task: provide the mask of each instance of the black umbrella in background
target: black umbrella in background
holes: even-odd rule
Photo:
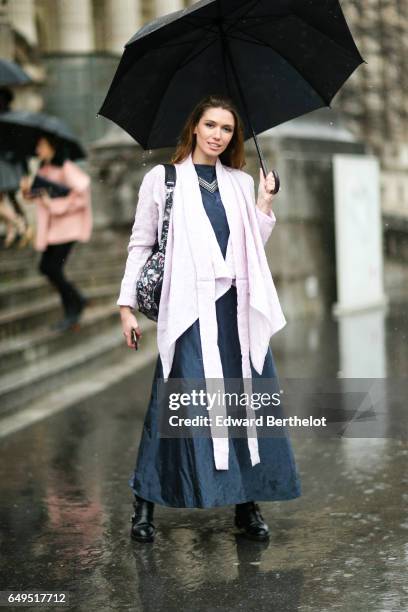
[[[0,114],[0,150],[7,151],[12,151],[18,156],[24,158],[34,156],[37,142],[40,136],[44,134],[58,138],[58,146],[62,149],[64,156],[72,160],[80,159],[86,157],[86,153],[79,141],[64,121],[56,117],[42,113],[37,113],[26,111],[10,111]]]
[[[236,104],[244,121],[245,139],[253,136],[265,176],[266,166],[255,135],[272,127],[321,107],[330,106],[330,101],[356,68],[364,62],[352,38],[338,0],[201,0],[191,7],[154,20],[139,30],[127,44],[105,100],[99,112],[123,128],[145,149],[156,149],[175,145],[184,123],[191,110],[203,97],[215,93],[229,96]]]
[[[4,59],[0,59],[0,87],[22,85],[31,82],[31,78],[27,75],[19,65],[12,61]]]

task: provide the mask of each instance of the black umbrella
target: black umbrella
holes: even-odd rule
[[[43,134],[52,136],[57,138],[59,147],[61,147],[64,156],[73,160],[86,157],[85,151],[76,137],[62,120],[56,117],[42,113],[37,113],[26,111],[10,111],[0,114],[0,149],[5,150],[10,150],[22,157],[29,157],[35,155],[35,150],[38,139]]]
[[[266,169],[255,135],[272,127],[323,106],[327,106],[343,84],[363,60],[352,38],[338,0],[202,0],[191,7],[155,20],[139,30],[127,44],[105,100],[99,112],[123,128],[145,149],[174,146],[184,123],[193,106],[206,96],[215,93],[229,96],[236,104],[245,124],[245,138],[254,137],[264,173]]]
[[[8,86],[12,86],[25,84],[31,82],[30,78],[22,69],[19,65],[12,61],[0,59],[0,87]]]

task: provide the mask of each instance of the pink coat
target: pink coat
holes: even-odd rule
[[[244,380],[252,377],[250,359],[258,374],[262,371],[271,336],[285,325],[286,321],[282,311],[263,248],[276,222],[274,214],[266,215],[255,206],[254,181],[249,174],[223,165],[218,158],[216,165],[216,172],[221,198],[226,211],[230,233],[225,261],[203,206],[197,175],[190,155],[186,160],[176,165],[177,179],[169,228],[164,274],[157,330],[158,347],[162,362],[164,379],[168,378],[173,360],[176,340],[194,321],[199,318],[204,371],[207,382],[216,381],[219,386],[224,377],[217,342],[217,326],[215,301],[235,283],[238,298],[237,315]],[[136,308],[135,287],[142,268],[150,253],[156,238],[160,236],[165,202],[164,167],[159,164],[146,174],[140,187],[138,204],[129,245],[126,267],[117,304]],[[219,427],[217,432],[212,432],[216,469],[228,469],[228,435],[220,436]],[[248,444],[253,465],[259,462],[256,428],[250,427],[248,431]],[[247,416],[253,416],[253,411],[247,406]]]
[[[44,251],[48,244],[59,244],[72,241],[86,242],[90,239],[92,228],[92,216],[90,186],[90,178],[79,166],[70,160],[66,160],[62,166],[47,164],[39,169],[38,174],[48,179],[65,185],[72,189],[68,196],[51,199],[50,209],[42,203],[42,198],[36,198],[37,210],[37,229],[35,243],[36,250]]]

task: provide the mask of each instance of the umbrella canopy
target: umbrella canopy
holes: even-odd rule
[[[175,145],[185,121],[195,104],[209,94],[227,95],[234,101],[244,121],[246,139],[281,123],[321,107],[327,106],[343,84],[363,60],[352,38],[338,0],[201,0],[189,8],[155,20],[139,30],[127,44],[105,100],[99,112],[123,128],[146,150]]]
[[[26,111],[9,111],[0,114],[0,149],[5,150],[10,150],[22,157],[30,157],[35,155],[35,150],[37,142],[40,136],[44,134],[52,136],[57,138],[64,152],[64,156],[73,160],[86,157],[86,153],[81,144],[66,124],[60,119],[56,117],[42,113],[37,113]]]
[[[31,78],[25,73],[19,65],[12,61],[0,59],[0,87],[9,86],[22,85],[31,82]]]

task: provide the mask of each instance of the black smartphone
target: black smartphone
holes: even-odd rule
[[[135,346],[135,350],[138,350],[138,339],[136,334],[136,330],[133,328],[132,327],[131,334],[132,342],[133,342]]]

